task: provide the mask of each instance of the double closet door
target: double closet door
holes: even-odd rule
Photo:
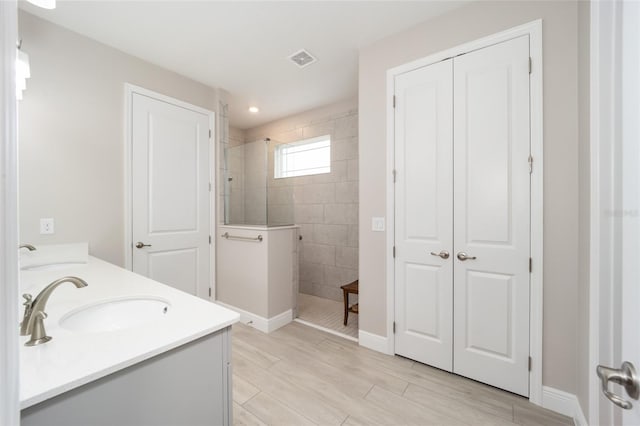
[[[395,160],[396,176],[395,199],[395,352],[400,355],[526,396],[529,392],[530,186],[529,35],[517,38],[402,74],[395,78]]]

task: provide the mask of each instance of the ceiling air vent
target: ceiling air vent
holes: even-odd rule
[[[289,59],[295,63],[298,67],[303,68],[317,61],[317,59],[304,49],[302,49],[289,56]]]

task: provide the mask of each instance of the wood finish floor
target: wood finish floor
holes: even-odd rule
[[[344,316],[344,304],[333,300],[322,298],[316,296],[298,293],[298,318],[306,321],[358,339],[358,314],[349,313],[347,326],[343,326]],[[354,296],[351,296],[352,301]]]
[[[233,325],[233,404],[235,425],[517,425],[574,425],[571,419],[533,405],[523,398],[398,356],[389,356],[360,347],[354,342],[296,323],[292,323],[268,335],[242,324]]]

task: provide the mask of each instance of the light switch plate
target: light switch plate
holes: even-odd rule
[[[52,218],[41,218],[40,221],[40,234],[54,234],[54,219]]]
[[[385,230],[385,218],[383,217],[372,217],[372,231],[377,232],[384,232]]]

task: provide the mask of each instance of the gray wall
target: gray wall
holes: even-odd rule
[[[578,4],[571,1],[531,1],[495,2],[475,2],[383,40],[361,50],[359,78],[360,150],[360,329],[381,336],[386,336],[386,248],[385,233],[371,232],[369,224],[372,216],[385,216],[387,202],[385,188],[388,177],[384,172],[386,165],[386,73],[388,69],[442,50],[538,19],[543,19],[544,79],[544,253],[544,301],[543,384],[575,394],[577,389],[578,301],[578,255],[579,251],[578,220],[579,197],[578,172],[579,147],[578,118]]]
[[[579,49],[579,193],[579,261],[577,343],[577,387],[576,391],[583,413],[588,417],[589,409],[589,376],[596,373],[594,369],[589,367],[589,306],[590,264],[589,260],[590,252],[590,128],[590,80],[590,35],[589,31],[590,19],[590,1],[580,1],[579,6],[579,21],[578,25],[579,35],[578,45]]]
[[[257,128],[246,130],[245,135],[248,141],[269,137],[273,140],[269,147],[268,176],[269,221],[286,223],[292,220],[301,227],[302,242],[300,246],[300,292],[340,301],[342,297],[341,286],[358,278],[358,122],[356,100],[353,99],[280,120]],[[281,179],[273,179],[273,148],[278,143],[285,143],[327,134],[331,134],[331,173],[318,175]],[[289,206],[293,199],[293,219]]]
[[[217,108],[219,91],[153,65],[24,12],[19,13],[19,31],[24,50],[30,56],[31,74],[23,100],[19,103],[20,213],[20,235],[22,241],[33,243],[50,243],[88,241],[93,255],[119,265],[124,265],[124,107],[124,83],[128,82],[212,110]],[[51,217],[55,218],[55,235],[39,235],[39,218]]]

